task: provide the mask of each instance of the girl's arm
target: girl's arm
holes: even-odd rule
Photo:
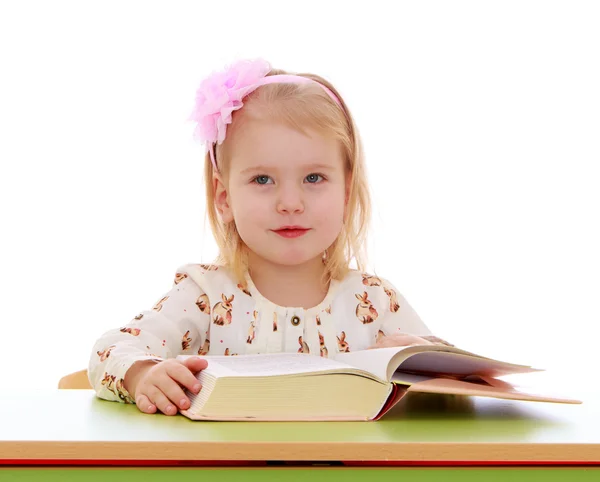
[[[385,336],[389,336],[396,335],[401,333],[422,336],[428,336],[432,335],[431,331],[401,293],[388,280],[382,280],[382,284],[381,288],[385,294],[386,305],[382,322],[381,329]]]
[[[123,326],[106,332],[94,344],[88,366],[88,378],[98,397],[108,400],[133,403],[133,394],[129,394],[124,387],[125,374],[134,363],[145,360],[153,360],[157,362],[183,354],[196,354],[206,339],[210,323],[210,316],[205,308],[208,300],[198,285],[188,276],[173,284],[172,289],[161,298],[151,310],[145,311]]]
[[[382,288],[386,296],[386,301],[387,305],[384,314],[381,327],[381,336],[378,336],[375,347],[404,346],[415,344],[441,344],[452,346],[453,345],[433,335],[431,331],[401,293],[387,280],[382,280]]]

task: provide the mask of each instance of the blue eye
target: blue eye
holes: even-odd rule
[[[256,177],[252,180],[258,184],[263,185],[267,184],[270,179],[270,177],[265,175],[260,175]]]
[[[313,173],[311,174],[307,175],[305,179],[310,183],[317,183],[319,180],[319,178],[323,179],[323,178],[320,174]]]

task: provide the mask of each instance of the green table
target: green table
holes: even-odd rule
[[[0,480],[141,480],[147,482],[172,477],[184,482],[209,475],[211,481],[232,480],[242,477],[246,480],[299,480],[308,476],[315,480],[352,480],[367,477],[374,481],[398,480],[399,474],[407,480],[421,481],[442,480],[498,480],[509,475],[513,481],[528,480],[600,480],[600,396],[595,393],[583,398],[583,405],[548,404],[429,394],[410,394],[382,420],[377,422],[286,423],[282,422],[193,422],[181,416],[144,415],[136,407],[99,400],[88,390],[33,390],[26,395],[0,390],[0,471]]]

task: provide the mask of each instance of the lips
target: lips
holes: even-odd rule
[[[310,229],[299,226],[285,226],[280,228],[273,231],[277,234],[283,237],[288,238],[293,238],[301,236],[305,234]]]
[[[303,226],[297,225],[284,225],[274,231],[289,230],[306,230],[309,228],[304,228]]]

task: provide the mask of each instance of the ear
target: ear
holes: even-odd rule
[[[233,221],[233,216],[231,208],[229,204],[229,197],[227,189],[223,180],[220,174],[213,174],[213,188],[215,201],[215,205],[218,212],[221,216],[223,222],[226,223]]]

